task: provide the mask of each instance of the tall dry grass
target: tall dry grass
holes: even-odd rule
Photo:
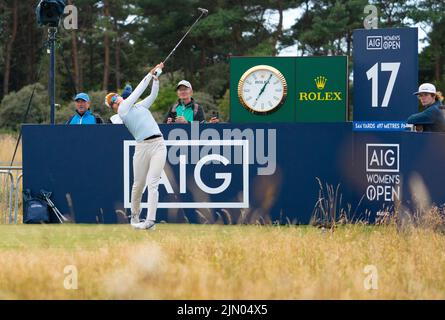
[[[415,228],[410,233],[400,233],[395,226],[372,227],[356,225],[337,226],[335,233],[325,233],[314,227],[183,225],[160,224],[155,232],[135,232],[128,226],[84,226],[80,225],[52,226],[0,226],[0,299],[445,299],[445,234]],[[68,265],[76,266],[78,273],[78,290],[64,289],[64,268]],[[370,265],[376,268],[377,289],[368,290],[364,283],[369,275],[364,268]]]
[[[0,224],[3,224],[9,220],[9,200],[10,182],[9,177],[5,174],[0,174]],[[16,136],[5,134],[0,134],[0,166],[9,166],[13,155],[17,140]],[[20,165],[22,161],[22,152],[21,143],[20,143],[17,150],[16,156],[14,160],[14,165]],[[22,219],[22,198],[21,196],[22,186],[20,182],[19,189],[19,211],[19,221],[23,220]],[[17,177],[20,172],[16,171],[10,171],[13,175],[13,180],[15,184]]]
[[[4,134],[0,134],[0,163],[4,163],[8,165],[9,165],[12,158],[15,147],[17,141],[17,137],[10,135]],[[19,163],[23,162],[22,161],[22,153],[21,144],[20,142],[14,162]]]
[[[435,207],[410,214],[399,208],[385,220],[379,221],[380,226],[344,225],[338,222],[350,214],[345,213],[338,188],[327,188],[320,195],[317,218],[324,226],[331,228],[331,232],[311,227],[279,226],[159,225],[156,233],[136,232],[127,226],[86,226],[80,225],[0,226],[0,299],[261,299],[445,299],[445,244],[443,208]],[[75,265],[78,271],[78,290],[64,289],[64,268],[68,265]],[[14,138],[2,136],[0,140],[0,161],[10,161],[15,143]],[[369,290],[364,286],[369,275],[365,271],[366,266],[373,266],[377,272],[377,289]],[[21,161],[21,151],[19,151],[17,161]]]

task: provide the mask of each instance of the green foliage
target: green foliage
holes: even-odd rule
[[[0,127],[4,129],[18,130],[23,120],[34,86],[35,85],[27,85],[17,92],[12,92],[4,97],[0,105]],[[49,110],[50,112],[47,90],[38,82],[31,104],[29,113],[25,123],[49,123]]]
[[[336,1],[328,0],[310,2],[310,6],[306,6],[302,16],[291,29],[290,37],[296,40],[304,54],[315,55],[332,55],[351,54],[352,38],[352,33],[354,29],[363,28],[364,8],[369,2],[366,0],[340,0]],[[285,40],[289,43],[289,38]]]
[[[93,92],[89,92],[89,94],[91,101],[90,110],[94,113],[100,115],[105,122],[113,115],[115,114],[113,110],[107,107],[104,103],[105,96],[107,95],[107,92],[103,91],[91,91]]]
[[[419,56],[420,72],[419,77],[419,81],[424,82],[433,82],[437,84],[439,88],[445,89],[442,85],[444,81],[445,45],[445,2],[442,0],[423,0],[414,5],[410,6],[407,13],[415,22],[419,22],[424,28],[429,26],[431,28],[427,35],[428,45]]]
[[[228,82],[226,77],[229,75],[229,64],[225,62],[220,62],[222,63],[217,63],[202,70],[199,80],[198,86],[194,86],[200,88],[199,90],[207,93],[215,97],[221,97],[224,93],[228,87]]]
[[[153,65],[164,59],[199,15],[198,6],[209,9],[209,16],[200,21],[167,63],[165,68],[159,96],[152,109],[156,119],[162,119],[169,107],[176,99],[175,84],[184,78],[192,82],[196,93],[206,106],[207,115],[218,108],[221,118],[228,119],[229,60],[231,56],[274,56],[282,49],[295,44],[302,55],[347,55],[352,58],[352,30],[363,28],[364,8],[367,4],[377,5],[379,14],[379,27],[413,26],[418,22],[427,32],[427,46],[419,56],[419,82],[433,82],[441,86],[444,81],[445,45],[445,2],[441,0],[334,0],[245,0],[241,2],[234,0],[149,0],[73,0],[79,12],[79,29],[75,31],[60,28],[58,33],[56,82],[57,102],[62,105],[56,111],[57,123],[64,123],[74,112],[73,96],[80,91],[89,92],[93,100],[92,109],[106,120],[112,113],[102,103],[105,92],[99,91],[103,88],[105,68],[109,71],[108,90],[121,92],[125,83],[137,84]],[[30,93],[26,86],[39,81],[44,87],[48,82],[49,59],[44,44],[47,37],[47,30],[36,26],[34,6],[25,1],[18,1],[20,25],[13,46],[9,84],[9,92],[25,90],[24,94],[5,98],[7,104],[18,106],[6,114],[2,103],[0,123],[5,130],[17,130],[26,100]],[[0,1],[0,51],[5,53],[11,36],[12,16],[12,1]],[[36,101],[30,122],[41,123],[48,122],[49,107],[45,88],[41,86],[41,101]],[[298,9],[299,14],[293,26],[287,29],[283,28],[278,19],[288,9]],[[105,35],[109,40],[110,62],[106,67],[104,58],[106,46]],[[0,74],[5,74],[6,56],[0,53]],[[109,4],[109,16],[105,15],[104,3]],[[42,74],[36,79],[38,67],[42,63]],[[3,88],[4,77],[0,77],[0,90]],[[77,58],[78,70],[74,70],[74,63]],[[0,91],[0,101],[4,94]]]
[[[176,93],[176,85],[171,82],[165,82],[163,78],[160,82],[160,90],[157,98],[150,110],[158,113],[160,118],[160,119],[164,120],[165,115],[167,114],[169,109],[175,102],[178,99]]]
[[[275,53],[276,48],[275,48],[274,44],[275,44],[272,39],[266,39],[266,40],[260,43],[259,44],[248,51],[246,53],[247,56],[273,56]]]
[[[193,96],[195,101],[202,107],[205,113],[206,119],[207,120],[208,120],[212,117],[213,113],[218,111],[218,107],[213,97],[209,94],[205,92],[194,92]]]
[[[222,98],[218,102],[219,105],[220,119],[223,122],[228,122],[230,117],[230,91],[231,90],[227,89],[226,92]]]

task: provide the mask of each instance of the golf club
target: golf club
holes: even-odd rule
[[[181,39],[169,54],[164,60],[163,63],[164,65],[168,59],[173,55],[176,50],[187,36],[193,28],[199,21],[203,16],[207,16],[208,14],[208,10],[203,8],[198,8],[198,12],[199,11],[202,13],[200,15],[192,25]],[[155,72],[155,76],[158,77],[162,74],[162,70],[161,69],[157,69]]]
[[[50,206],[56,214],[57,215],[65,222],[68,222],[69,221],[58,209],[52,201],[48,198],[47,199],[47,200],[50,205]]]
[[[43,190],[40,191],[40,192],[42,196],[47,202],[48,204],[51,208],[58,219],[60,223],[68,222],[69,220],[59,211],[55,205],[51,200],[50,197],[52,194],[51,192]]]

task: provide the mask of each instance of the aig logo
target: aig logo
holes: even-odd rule
[[[382,36],[367,36],[367,50],[382,50],[383,48],[383,40]]]
[[[399,35],[386,35],[384,36],[367,36],[367,45],[366,43],[367,50],[400,50],[401,48],[401,36]]]
[[[166,165],[162,174],[159,187],[160,197],[158,208],[249,208],[249,140],[166,140],[165,143],[168,149],[168,155]],[[131,208],[130,196],[133,177],[131,155],[136,145],[136,141],[124,141],[124,198],[125,208]],[[148,203],[143,201],[140,208],[148,208]]]
[[[399,148],[400,148],[398,144],[366,144],[366,172],[399,172],[400,159],[399,158]]]

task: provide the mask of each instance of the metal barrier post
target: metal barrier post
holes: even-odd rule
[[[14,185],[14,179],[12,174],[10,171],[0,170],[0,174],[3,174],[8,176],[10,181],[9,192],[9,205],[8,203],[9,211],[9,215],[8,212],[5,216],[5,223],[6,225],[7,217],[8,216],[9,216],[8,223],[11,223],[12,219],[12,201]]]
[[[21,173],[17,178],[15,188],[15,200],[14,217],[14,223],[17,224],[18,212],[18,208],[19,190],[19,183],[23,176],[23,173]]]
[[[23,177],[23,173],[20,173],[17,177],[15,185],[14,182],[14,176],[11,171],[23,171],[23,168],[20,166],[0,166],[0,174],[2,174],[9,177],[10,186],[9,187],[9,201],[7,200],[5,201],[9,203],[9,212],[5,213],[4,224],[9,223],[10,225],[13,221],[13,214],[14,216],[14,223],[17,224],[18,214],[19,185],[20,181]]]

